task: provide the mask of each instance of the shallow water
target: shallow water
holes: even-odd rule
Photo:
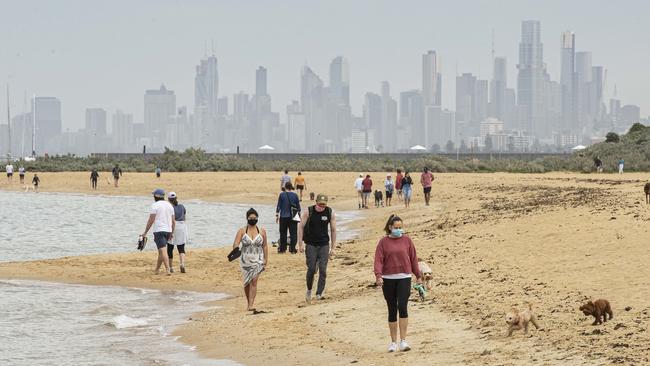
[[[67,285],[33,281],[11,281],[0,281],[0,338],[2,342],[0,349],[0,365],[197,365],[237,365],[232,361],[200,359],[192,348],[177,341],[175,337],[170,335],[172,328],[187,320],[191,313],[206,309],[199,303],[219,299],[221,295],[186,292],[149,290],[131,288]]]

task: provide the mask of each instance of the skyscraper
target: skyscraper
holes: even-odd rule
[[[560,77],[562,108],[562,130],[568,131],[575,134],[579,129],[577,124],[576,105],[576,85],[575,62],[575,33],[568,31],[562,33],[561,44],[561,72]]]
[[[59,152],[61,146],[58,146],[56,138],[60,136],[62,132],[61,103],[58,98],[52,97],[37,97],[33,100],[32,107],[32,117],[34,118],[35,130],[35,144],[34,149],[38,152]]]
[[[116,152],[130,152],[133,148],[134,137],[133,114],[127,114],[119,110],[117,110],[112,117],[112,131],[111,131],[113,146]]]
[[[506,100],[507,78],[507,59],[504,57],[497,57],[494,59],[493,72],[493,78],[490,87],[490,97],[491,115],[501,121],[506,121]]]
[[[325,133],[326,127],[324,122],[325,102],[325,92],[323,82],[319,76],[311,70],[308,66],[303,66],[301,73],[301,97],[300,102],[303,113],[305,117],[306,139],[307,150],[311,152],[319,152],[325,140]]]
[[[218,113],[218,75],[217,58],[213,55],[206,58],[202,59],[196,67],[195,86],[195,114],[208,117],[215,117]]]
[[[412,146],[417,144],[422,145],[426,145],[425,112],[424,102],[422,94],[419,90],[412,90],[400,93],[400,127],[406,129],[409,137],[408,144]]]
[[[381,89],[382,117],[381,127],[379,133],[379,143],[382,147],[382,152],[394,152],[396,147],[395,141],[396,143],[395,135],[397,128],[397,102],[390,96],[390,85],[387,81],[381,82]]]
[[[164,129],[166,125],[170,123],[176,112],[176,97],[174,92],[166,88],[163,83],[159,89],[147,90],[144,96],[144,125],[146,132],[146,137],[150,139],[149,144],[153,147],[162,147]]]
[[[470,73],[464,73],[461,75],[456,77],[456,120],[462,122],[468,123],[476,120],[474,117],[475,110],[474,103],[475,105],[476,87],[477,78]]]
[[[86,111],[85,126],[86,132],[91,135],[98,136],[105,136],[107,133],[107,114],[105,110],[101,108],[87,108]]]
[[[256,71],[256,96],[266,96],[267,94],[267,69],[261,66],[260,65]]]
[[[592,121],[591,110],[591,96],[590,96],[592,76],[592,56],[591,52],[576,52],[576,73],[577,97],[576,110],[580,133],[585,133],[589,130]]]
[[[350,103],[350,84],[349,65],[347,59],[341,56],[338,56],[332,60],[330,64],[329,75],[329,86],[330,98],[334,103],[348,106]]]
[[[518,91],[518,103],[522,110],[521,120],[518,128],[527,132],[528,135],[536,135],[538,130],[543,130],[544,118],[544,99],[543,95],[545,80],[546,69],[543,60],[543,45],[541,42],[541,25],[539,21],[532,20],[522,21],[522,27],[521,40],[519,46],[518,81],[517,79]]]
[[[440,89],[438,82],[441,78],[438,74],[438,63],[436,51],[429,50],[426,54],[422,55],[422,92],[425,105],[439,105],[440,99],[439,93]]]

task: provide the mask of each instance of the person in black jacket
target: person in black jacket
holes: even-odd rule
[[[300,197],[294,192],[294,188],[291,182],[287,182],[284,187],[286,190],[280,193],[276,209],[276,223],[279,223],[280,235],[280,244],[278,249],[278,253],[285,253],[287,249],[287,231],[289,231],[290,239],[289,252],[293,254],[297,253],[296,246],[298,238],[297,230],[301,207],[300,206]]]

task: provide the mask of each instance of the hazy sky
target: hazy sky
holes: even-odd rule
[[[306,62],[327,82],[329,61],[337,55],[347,56],[351,71],[351,95],[354,113],[360,114],[364,94],[368,91],[379,92],[381,80],[389,80],[394,98],[402,91],[421,87],[421,54],[433,48],[440,57],[443,76],[443,107],[454,109],[454,72],[471,72],[485,79],[491,76],[491,30],[496,34],[496,55],[508,57],[509,87],[516,87],[516,68],[521,20],[533,19],[541,20],[545,59],[552,78],[559,81],[559,51],[561,30],[573,30],[576,34],[577,51],[593,51],[593,65],[604,65],[608,71],[606,97],[610,98],[615,82],[618,87],[618,96],[623,102],[641,105],[643,117],[650,113],[650,28],[647,23],[650,0],[613,1],[601,0],[516,0],[380,1],[374,0],[280,1],[213,1],[113,0],[109,1],[67,0],[48,1],[0,0],[0,81],[10,83],[13,94],[12,110],[22,111],[24,90],[44,96],[56,96],[62,101],[64,128],[76,129],[84,124],[85,107],[104,107],[111,115],[117,108],[133,114],[135,121],[142,122],[144,89],[159,88],[163,82],[177,94],[178,105],[193,106],[194,67],[204,54],[204,47],[214,39],[220,77],[219,94],[229,96],[241,90],[250,93],[254,92],[255,70],[260,64],[268,69],[268,87],[273,99],[273,109],[284,114],[285,106],[293,99],[298,99],[300,67]],[[2,114],[7,115],[4,95],[0,100]]]

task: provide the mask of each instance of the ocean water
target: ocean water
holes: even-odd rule
[[[0,365],[219,365],[236,365],[233,361],[203,359],[191,348],[170,335],[174,327],[187,321],[192,313],[202,310],[204,302],[221,299],[224,295],[174,291],[163,291],[116,287],[72,285],[34,281],[0,280]],[[0,191],[0,261],[20,261],[102,253],[129,252],[136,254],[137,237],[144,229],[152,199],[148,197],[99,196],[75,194],[8,192]],[[251,205],[222,204],[191,200],[182,202],[186,206],[190,238],[187,249],[226,246],[231,244],[237,229],[245,224],[245,213]],[[274,205],[254,205],[260,215],[260,225],[267,229],[270,241],[276,241],[279,235],[274,219]],[[356,233],[344,227],[356,217],[355,213],[337,212],[340,240],[353,237]],[[146,250],[156,250],[151,237]]]

